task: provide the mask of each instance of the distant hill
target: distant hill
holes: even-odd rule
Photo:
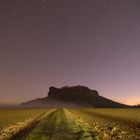
[[[105,108],[121,108],[130,107],[130,106],[116,102],[106,98],[99,95],[98,91],[89,89],[88,87],[82,86],[74,86],[70,87],[66,86],[67,87],[58,88],[54,87],[50,87],[49,89],[48,96],[44,98],[40,98],[32,100],[22,104],[23,107],[88,107]]]
[[[140,104],[136,105],[134,105],[133,108],[140,108]]]
[[[21,107],[19,105],[11,104],[0,104],[0,109],[3,108],[16,108]]]

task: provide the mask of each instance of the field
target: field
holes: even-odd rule
[[[91,108],[87,109],[83,108],[73,109],[68,108],[52,109],[42,109],[0,109],[0,140],[140,140],[140,109],[95,109]]]
[[[3,140],[8,139],[9,139],[13,137],[15,135],[16,135],[22,130],[29,126],[30,124],[35,123],[40,120],[38,119],[42,117],[41,116],[48,111],[50,110],[48,109],[0,109],[0,140],[5,139]]]

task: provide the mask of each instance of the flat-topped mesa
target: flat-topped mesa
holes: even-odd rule
[[[74,86],[70,87],[66,86],[61,88],[51,87],[49,88],[48,97],[51,97],[57,99],[66,100],[64,101],[68,100],[66,101],[71,100],[77,100],[77,101],[79,100],[88,99],[94,96],[99,96],[98,92],[96,90],[92,90],[87,87],[83,86]]]
[[[70,86],[66,86],[61,88],[51,87],[49,89],[48,95],[47,97],[35,99],[27,102],[23,104],[22,105],[26,107],[62,107],[88,107],[105,108],[123,108],[130,107],[130,106],[116,102],[99,95],[97,91],[96,90],[92,90],[87,87],[83,86],[76,86],[68,87]]]

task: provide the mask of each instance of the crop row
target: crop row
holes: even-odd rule
[[[127,109],[121,110],[123,109],[114,110],[116,109],[110,111],[109,109],[68,109],[80,119],[85,122],[86,127],[90,129],[91,133],[95,133],[96,137],[96,139],[109,140],[140,140],[140,122],[138,112],[139,114],[139,110],[135,110],[131,111],[136,113],[131,114],[127,114],[128,110]],[[132,117],[129,116],[133,115],[132,116]]]

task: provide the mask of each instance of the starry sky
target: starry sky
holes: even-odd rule
[[[48,91],[49,86],[61,87],[67,85],[83,85],[99,91],[100,95],[127,104],[136,104],[140,103],[140,23],[140,0],[0,0],[0,103],[20,103],[32,99],[46,96]]]

